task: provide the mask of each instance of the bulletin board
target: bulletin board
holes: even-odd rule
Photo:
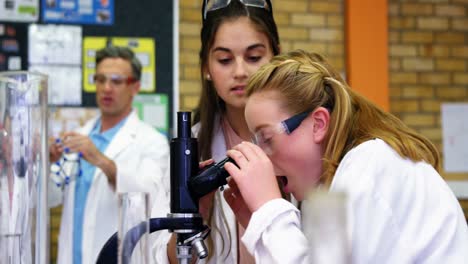
[[[40,14],[37,24],[57,24],[61,25],[65,24],[74,25],[82,27],[82,35],[83,39],[90,37],[101,37],[115,40],[111,42],[119,42],[119,38],[129,39],[133,38],[141,40],[150,39],[154,48],[154,61],[151,61],[150,67],[153,72],[152,87],[146,87],[144,91],[145,95],[154,95],[158,97],[161,95],[166,98],[167,108],[171,113],[174,106],[178,95],[175,86],[176,80],[174,80],[174,36],[174,6],[178,1],[169,1],[141,0],[136,1],[132,0],[121,0],[117,1],[108,1],[113,3],[113,18],[111,24],[102,24],[67,21],[55,22],[44,18],[44,13]],[[15,27],[17,33],[14,37],[18,39],[18,51],[15,50],[13,54],[3,52],[4,62],[7,58],[6,56],[16,56],[21,58],[20,62],[22,70],[28,70],[28,39],[27,30],[31,22],[24,22],[20,21],[14,22],[0,20],[0,24],[11,25]],[[95,93],[92,91],[86,91],[82,86],[81,95],[81,104],[72,107],[87,107],[91,108],[96,107]],[[172,130],[173,118],[173,114],[168,115],[169,132]],[[41,4],[46,4],[52,1],[40,0]],[[6,68],[7,63],[2,64]],[[150,74],[148,71],[144,74]]]
[[[83,40],[83,62],[82,66],[83,78],[83,90],[86,92],[96,92],[96,87],[93,78],[96,71],[95,58],[96,52],[107,45],[120,46],[125,46],[131,48],[142,65],[140,83],[140,93],[154,93],[157,89],[155,81],[156,76],[155,73],[155,60],[157,57],[155,51],[155,42],[153,38],[135,38],[113,37],[98,37],[86,36]]]
[[[27,48],[28,46],[26,41],[28,29],[27,24],[2,22],[0,20],[0,71],[4,71],[19,70],[27,68]]]
[[[149,38],[153,39],[155,51],[154,80],[154,85],[155,89],[144,93],[148,94],[154,93],[167,95],[168,101],[168,109],[174,109],[173,105],[174,101],[174,82],[173,78],[174,60],[173,56],[174,52],[173,33],[174,29],[173,20],[173,15],[174,1],[135,0],[120,0],[114,2],[114,13],[115,15],[114,24],[109,26],[97,25],[83,25],[83,38],[95,36],[96,37],[109,37],[110,39],[118,37],[127,38]],[[83,89],[82,96],[82,105],[86,107],[96,107],[95,92],[88,92]],[[169,124],[172,124],[172,115],[169,115]]]

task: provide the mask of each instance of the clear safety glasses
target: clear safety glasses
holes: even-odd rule
[[[308,115],[311,111],[307,111],[295,115],[271,127],[266,127],[261,129],[255,133],[252,139],[252,142],[260,147],[267,155],[271,155],[274,152],[272,143],[272,139],[275,135],[279,134],[284,133],[288,135],[292,133],[302,122]]]
[[[205,20],[208,12],[213,11],[224,8],[228,6],[232,0],[204,0],[203,3],[203,20]],[[262,8],[267,10],[270,12],[272,12],[271,4],[270,0],[237,0],[246,6]]]
[[[128,76],[117,74],[95,74],[93,77],[95,85],[98,86],[103,86],[109,81],[111,87],[120,87],[124,85],[132,83],[136,81],[136,79],[130,76]]]

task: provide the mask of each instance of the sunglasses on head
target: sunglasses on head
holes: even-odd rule
[[[207,13],[213,11],[221,9],[227,7],[231,2],[232,1],[238,1],[244,5],[246,6],[253,7],[261,8],[265,9],[271,13],[272,9],[270,0],[204,0],[203,2],[203,6],[202,10],[203,14],[203,20],[205,20],[207,16]]]

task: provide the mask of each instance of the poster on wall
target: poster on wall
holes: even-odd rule
[[[146,123],[152,126],[160,132],[169,137],[169,109],[168,98],[167,94],[141,94],[134,97],[133,106],[136,110],[140,119]]]
[[[48,76],[49,83],[48,90],[48,105],[57,105],[76,106],[81,105],[82,100],[81,95],[81,66],[76,66],[54,65],[30,65],[28,71],[39,72]]]
[[[39,0],[0,0],[0,20],[4,21],[25,22],[37,22],[39,15]]]
[[[28,46],[29,54],[29,64],[60,64],[81,65],[82,33],[82,29],[80,26],[60,25],[33,25],[28,28],[29,39],[29,43],[33,44]]]
[[[42,0],[41,7],[44,22],[62,23],[85,24],[112,25],[114,20],[114,0]]]
[[[468,172],[468,103],[443,103],[441,109],[441,115],[443,139],[444,170],[449,173],[464,173]]]
[[[80,105],[82,100],[81,95],[81,71],[82,29],[80,26],[60,25],[33,25],[29,26],[28,30],[29,44],[28,50],[29,56],[28,60],[29,64],[29,70],[39,72],[49,76],[49,85],[48,102],[52,105]]]
[[[84,37],[83,42],[83,87],[85,92],[95,92],[96,88],[94,82],[93,77],[95,73],[95,55],[96,51],[108,45],[121,46],[126,46],[133,50],[136,56],[142,64],[142,71],[140,92],[147,93],[151,93],[156,91],[155,70],[155,60],[156,56],[155,51],[155,41],[151,38],[143,38],[107,37]]]

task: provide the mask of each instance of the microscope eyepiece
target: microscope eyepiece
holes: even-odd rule
[[[231,162],[236,165],[237,165],[232,158],[228,157],[219,162],[208,167],[203,170],[197,175],[189,179],[189,189],[191,193],[192,197],[200,198],[214,190],[226,184],[227,184],[227,177],[229,177],[229,173],[225,170],[224,166],[227,162]]]
[[[177,131],[178,138],[191,138],[191,112],[179,112],[177,113],[178,117],[177,120],[178,124]]]

